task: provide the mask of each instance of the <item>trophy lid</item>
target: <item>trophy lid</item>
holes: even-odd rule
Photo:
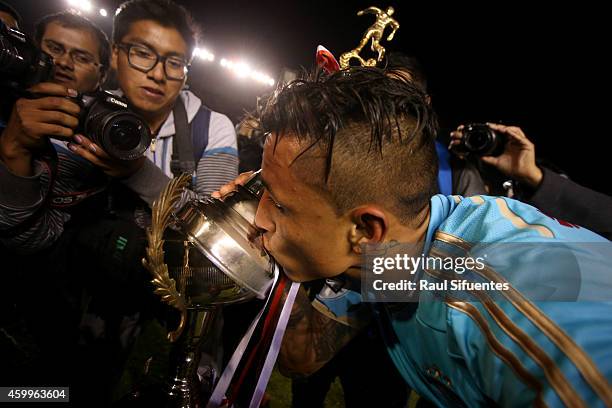
[[[218,268],[236,282],[252,291],[260,298],[264,298],[273,280],[273,273],[272,260],[265,251],[257,238],[258,234],[257,229],[252,224],[257,206],[257,195],[262,186],[260,181],[253,181],[224,201],[212,198],[201,201],[192,201],[187,203],[176,215],[177,224],[181,231],[188,236],[195,247],[205,254],[208,259]]]

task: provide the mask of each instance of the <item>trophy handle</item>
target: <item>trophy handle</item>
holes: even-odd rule
[[[142,261],[143,266],[153,275],[152,283],[155,287],[154,293],[158,294],[163,302],[177,309],[181,314],[180,322],[176,330],[168,333],[168,340],[174,343],[181,335],[186,324],[187,310],[185,298],[176,288],[176,281],[170,277],[167,264],[165,263],[163,247],[164,243],[163,234],[172,221],[172,212],[182,193],[191,179],[191,175],[183,174],[181,176],[170,181],[152,207],[152,224],[147,230],[147,243],[146,254]]]

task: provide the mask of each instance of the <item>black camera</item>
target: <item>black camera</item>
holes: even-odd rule
[[[79,125],[76,131],[82,133],[104,149],[110,156],[123,160],[132,160],[142,156],[150,144],[151,140],[151,135],[147,124],[141,117],[130,111],[126,100],[105,91],[98,91],[88,94],[81,95],[77,100],[82,108],[79,120]],[[0,21],[0,74],[1,80],[0,87],[11,91],[17,96],[33,97],[25,89],[40,82],[50,81],[53,77],[54,65],[52,58],[40,49],[23,33],[17,30],[10,28]]]
[[[480,156],[498,156],[502,154],[505,148],[507,139],[504,135],[495,131],[485,124],[476,123],[472,124],[464,125],[462,142],[459,146],[459,150],[469,155]]]
[[[18,30],[9,27],[0,20],[0,68],[1,78],[3,86],[18,89],[25,89],[37,83],[50,80],[53,76],[54,64],[51,56],[40,50],[27,35]]]
[[[123,160],[133,160],[142,156],[151,143],[151,135],[148,125],[137,115],[129,110],[126,100],[106,91],[99,91],[94,93],[82,95],[79,101],[82,107],[80,120],[77,132],[84,134],[111,156]]]

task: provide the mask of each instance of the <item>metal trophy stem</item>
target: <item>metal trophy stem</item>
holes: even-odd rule
[[[169,398],[168,405],[173,407],[190,408],[196,408],[203,406],[200,383],[197,375],[197,371],[200,359],[202,343],[209,333],[216,314],[218,310],[218,306],[213,306],[205,309],[193,308],[187,309],[187,318],[186,325],[187,329],[179,338],[175,345],[171,356],[172,364],[175,368],[175,371],[171,381],[168,394]]]

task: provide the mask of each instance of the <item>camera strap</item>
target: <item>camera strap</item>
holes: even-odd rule
[[[195,170],[194,151],[189,124],[184,104],[179,95],[173,109],[175,133],[173,140],[173,148],[171,157],[170,168],[175,177],[179,176],[183,173],[193,175]]]
[[[80,191],[64,193],[53,193],[49,203],[52,208],[68,208],[74,206],[78,204],[87,198],[102,192],[108,188],[108,183],[96,187]]]

